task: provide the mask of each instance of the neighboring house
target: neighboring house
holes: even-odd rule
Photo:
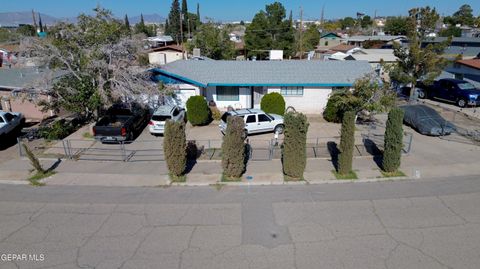
[[[45,90],[32,88],[31,86],[35,80],[39,79],[43,72],[46,72],[35,68],[12,68],[10,69],[0,69],[0,110],[7,111],[20,112],[25,115],[25,118],[29,120],[39,120],[54,115],[54,111],[42,112],[40,107],[37,105],[40,100],[50,100],[48,95]]]
[[[173,45],[175,42],[172,37],[167,35],[164,35],[162,36],[148,37],[147,40],[152,48],[168,46],[169,45]]]
[[[406,36],[377,35],[378,36],[354,36],[343,39],[343,42],[349,45],[351,45],[364,48],[363,47],[366,41],[375,41],[379,43],[383,44],[383,46],[392,47],[395,42],[399,44],[404,44],[409,41],[408,40]]]
[[[179,60],[183,59],[185,54],[183,49],[181,46],[175,45],[170,45],[168,46],[154,48],[148,52],[149,62],[150,64],[157,65],[163,65]]]
[[[340,44],[341,42],[341,36],[338,35],[338,34],[331,32],[327,32],[329,33],[322,34],[320,39],[319,48],[328,48],[333,47]]]
[[[151,70],[157,80],[162,81],[167,84],[173,84],[177,87],[179,93],[192,95],[193,94],[205,96],[208,101],[214,101],[220,110],[227,110],[229,106],[236,109],[245,108],[259,108],[262,97],[266,94],[272,92],[279,92],[284,96],[287,106],[292,106],[299,111],[306,113],[313,113],[317,114],[322,112],[332,91],[339,88],[351,88],[356,80],[373,71],[369,63],[365,61],[237,61],[196,61],[180,60]]]
[[[480,82],[480,58],[473,58],[475,59],[458,60],[452,65],[446,68],[446,71],[450,73],[454,74],[456,79],[468,79]]]
[[[394,54],[393,49],[362,49],[354,52],[346,57],[345,60],[367,61],[371,64],[373,68],[377,68],[380,63],[393,63],[397,61],[397,57]]]
[[[443,56],[447,58],[454,59],[461,55],[463,59],[470,59],[476,57],[480,52],[480,38],[464,37],[453,37],[451,43],[445,50]],[[422,47],[426,47],[429,44],[436,44],[447,41],[448,37],[437,37],[430,39],[425,39],[422,43]]]

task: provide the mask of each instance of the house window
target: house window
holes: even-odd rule
[[[303,96],[304,92],[304,88],[302,87],[281,87],[281,94],[285,96]]]
[[[239,101],[239,87],[226,87],[218,86],[217,89],[217,101]]]

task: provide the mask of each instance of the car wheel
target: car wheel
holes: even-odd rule
[[[418,98],[423,99],[427,98],[427,96],[426,92],[422,89],[417,89],[418,97]]]
[[[283,134],[284,130],[284,126],[282,125],[278,125],[274,128],[274,132],[279,134]]]
[[[128,141],[133,141],[134,137],[134,135],[132,131],[130,131],[128,137],[127,136]]]
[[[462,98],[457,101],[457,105],[462,108],[463,108],[465,107],[467,103],[465,99]]]

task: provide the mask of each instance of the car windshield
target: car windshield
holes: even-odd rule
[[[172,116],[162,115],[153,115],[152,118],[153,121],[165,121],[172,118],[170,117]]]
[[[470,83],[459,83],[458,86],[461,90],[474,90],[475,88],[475,86]]]

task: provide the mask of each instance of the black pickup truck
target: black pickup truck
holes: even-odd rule
[[[140,105],[135,103],[131,104],[118,104],[114,105],[107,110],[106,115],[97,122],[93,128],[93,131],[95,139],[104,143],[108,143],[126,141],[132,141],[137,133],[141,132],[148,122],[149,118],[149,111],[141,107]]]
[[[480,106],[480,90],[475,88],[472,84],[468,82],[463,80],[451,79],[441,79],[436,81],[431,85],[426,85],[420,82],[418,85],[418,90],[417,90],[419,98],[427,98],[436,99],[447,102],[455,103],[458,107],[475,106]]]

